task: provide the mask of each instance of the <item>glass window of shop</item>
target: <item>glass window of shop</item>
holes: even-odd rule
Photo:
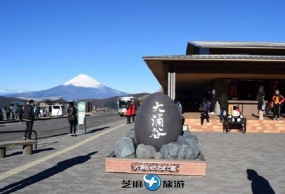
[[[269,100],[271,99],[273,94],[276,89],[280,90],[281,94],[285,95],[285,80],[230,80],[229,85],[229,100],[257,100],[260,92],[265,92],[265,99]]]

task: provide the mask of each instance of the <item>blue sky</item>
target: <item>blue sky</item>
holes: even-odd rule
[[[174,1],[166,0],[145,0],[141,1],[127,0],[27,0],[0,0],[0,89],[17,90],[36,90],[47,89],[61,84],[81,73],[87,74],[107,86],[122,91],[130,93],[148,92],[152,93],[159,90],[160,86],[156,79],[148,68],[142,57],[147,56],[185,54],[187,42],[197,40],[228,41],[256,41],[285,42],[285,1],[245,0],[233,1],[225,0],[207,1],[203,0],[199,1],[179,0]]]

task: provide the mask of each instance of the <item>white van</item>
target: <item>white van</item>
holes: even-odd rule
[[[53,117],[54,116],[55,117],[60,116],[64,115],[63,114],[62,110],[61,105],[49,105],[49,109],[47,110],[51,110],[51,116]]]

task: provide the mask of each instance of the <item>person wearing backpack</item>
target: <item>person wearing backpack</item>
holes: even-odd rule
[[[210,123],[209,118],[209,113],[210,103],[205,97],[200,105],[200,106],[199,110],[201,111],[201,125],[203,125],[204,119],[206,119],[208,123],[209,121]]]
[[[31,136],[33,127],[34,119],[35,121],[34,106],[34,100],[30,100],[28,105],[24,106],[23,115],[23,120],[25,120],[26,124],[26,130],[25,134],[23,138],[26,140],[31,140]]]
[[[70,126],[70,136],[77,136],[76,133],[77,117],[77,111],[75,107],[74,108],[74,104],[75,103],[71,102],[69,104],[68,110],[67,108],[68,119]]]

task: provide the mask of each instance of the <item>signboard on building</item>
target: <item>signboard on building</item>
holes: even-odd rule
[[[233,105],[229,105],[228,108],[228,114],[231,115],[233,114]]]

